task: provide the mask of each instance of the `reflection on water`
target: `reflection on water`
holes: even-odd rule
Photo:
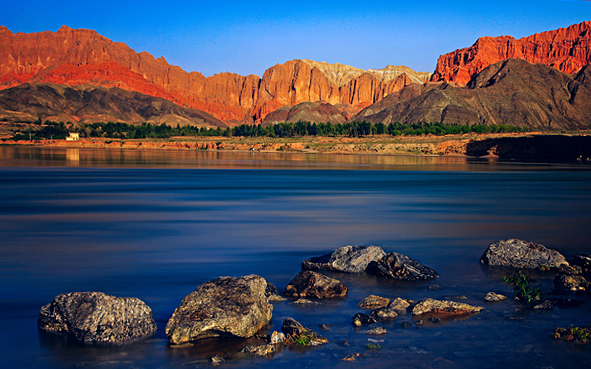
[[[571,168],[590,170],[590,166],[582,164],[571,166],[556,164],[551,165],[503,163],[494,158],[474,158],[443,156],[383,155],[355,155],[275,152],[267,153],[255,152],[217,151],[159,150],[51,148],[19,146],[0,146],[0,158],[3,166],[60,166],[169,168],[173,167],[184,168],[215,168],[288,169],[343,169],[366,170],[446,170],[463,171],[516,170],[564,169]]]
[[[527,309],[511,299],[493,305],[482,301],[488,291],[512,294],[501,278],[512,270],[480,266],[479,259],[488,244],[498,239],[521,238],[561,249],[567,257],[591,252],[591,172],[549,166],[549,171],[533,171],[533,167],[475,162],[462,158],[352,156],[203,152],[102,151],[3,147],[0,174],[0,287],[0,353],[7,368],[166,368],[208,366],[211,353],[227,356],[227,367],[360,367],[496,368],[591,367],[591,351],[552,341],[547,335],[558,326],[587,325],[591,303],[588,296],[574,296],[584,302],[579,308],[542,311]],[[168,347],[164,333],[165,324],[182,299],[202,282],[224,275],[260,274],[281,289],[298,273],[302,260],[348,244],[373,244],[405,254],[437,271],[441,277],[435,281],[399,282],[363,274],[327,273],[349,287],[348,297],[302,306],[288,301],[275,303],[271,325],[263,334],[279,329],[284,318],[292,317],[331,340],[328,345],[311,349],[282,349],[271,358],[247,358],[234,354],[239,347],[258,340],[210,341],[191,346]],[[35,323],[41,306],[51,301],[56,295],[74,291],[100,291],[119,296],[138,296],[152,308],[159,329],[155,337],[123,347],[86,347],[37,332]],[[421,316],[422,326],[409,313],[377,324],[387,330],[379,350],[367,350],[369,335],[351,324],[358,302],[370,294],[416,300],[464,295],[462,302],[486,307],[480,314],[433,323]],[[553,274],[529,273],[545,291],[551,289]],[[432,168],[428,171],[360,170],[325,170],[341,168],[357,169]],[[345,363],[340,359],[354,353],[364,354],[355,363]],[[238,170],[257,167],[282,169]],[[68,163],[79,163],[80,167],[68,167]],[[435,283],[442,289],[429,289]]]

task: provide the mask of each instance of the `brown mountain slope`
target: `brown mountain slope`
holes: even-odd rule
[[[178,67],[169,65],[163,57],[156,59],[147,52],[137,53],[124,44],[113,42],[94,31],[81,29],[73,30],[64,26],[58,32],[24,33],[15,34],[0,25],[0,88],[10,88],[25,82],[34,83],[56,83],[70,86],[95,85],[120,88],[170,100],[180,105],[209,112],[217,118],[232,123],[260,121],[270,112],[282,106],[293,105],[303,102],[324,100],[334,104],[348,104],[358,110],[375,102],[411,83],[427,81],[430,73],[418,73],[404,67],[389,66],[382,70],[365,71],[338,64],[317,63],[307,60],[296,60],[277,65],[267,70],[261,79],[255,75],[245,76],[229,73],[221,73],[207,78],[197,72],[188,73]]]
[[[149,123],[158,124],[165,123],[171,125],[194,125],[202,127],[226,127],[225,123],[204,112],[194,109],[181,107],[165,99],[125,90],[118,88],[111,88],[91,86],[80,86],[72,87],[53,84],[30,84],[26,83],[18,86],[0,91],[0,120],[9,120],[34,121],[38,119],[68,122],[90,123],[101,122]]]
[[[431,83],[421,86],[410,86],[365,109],[355,116],[351,120],[390,123],[441,122],[451,124],[508,124],[540,129],[578,129],[589,128],[591,124],[591,67],[587,66],[575,75],[565,74],[554,68],[541,64],[531,64],[521,59],[509,59],[490,66],[474,77],[466,87],[456,87],[446,83]]]
[[[299,122],[322,123],[329,123],[333,124],[344,123],[356,112],[347,110],[347,106],[341,105],[336,106],[325,102],[304,102],[293,106],[285,106],[278,109],[267,115],[261,124],[265,126],[281,123],[294,123]]]
[[[492,37],[484,37],[477,40],[475,44],[470,47],[462,49],[440,56],[434,73],[430,81],[434,82],[441,81],[454,82],[461,85],[468,83],[472,77],[490,65],[509,58],[516,58],[525,60],[531,63],[539,63],[551,66],[568,74],[576,73],[583,67],[591,62],[591,21],[586,21],[572,26],[529,36],[517,40],[510,36]]]

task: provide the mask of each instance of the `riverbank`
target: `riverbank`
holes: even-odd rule
[[[87,138],[75,141],[57,140],[46,140],[16,141],[8,139],[3,140],[3,145],[20,145],[75,148],[102,148],[148,150],[198,150],[319,153],[334,154],[421,155],[490,157],[494,158],[524,160],[576,161],[591,162],[591,137],[588,132],[579,132],[572,134],[553,134],[538,132],[526,133],[469,134],[442,136],[375,136],[359,138],[341,137],[303,137],[299,138],[235,137],[175,137],[164,139],[131,139]]]

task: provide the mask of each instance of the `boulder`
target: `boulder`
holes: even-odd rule
[[[406,313],[407,308],[410,307],[410,302],[399,297],[394,300],[386,307],[374,310],[371,314],[379,318],[386,319],[392,319],[396,318],[400,314]]]
[[[509,239],[495,242],[491,244],[480,258],[480,263],[483,264],[521,268],[534,269],[542,267],[558,268],[562,265],[569,265],[563,256],[557,251],[548,249],[542,245],[516,239]]]
[[[306,298],[319,298],[317,299],[345,297],[349,289],[337,280],[313,271],[301,271],[292,281],[291,280],[285,289],[284,295],[291,297]]]
[[[375,316],[382,319],[394,319],[398,317],[398,312],[395,310],[388,307],[377,309],[371,312],[371,315]]]
[[[318,334],[310,329],[303,326],[298,322],[291,318],[288,318],[284,320],[281,328],[282,332],[289,338],[292,343],[300,345],[310,346],[314,346],[324,344],[328,342],[326,338]]]
[[[507,297],[501,294],[499,294],[492,292],[488,292],[484,299],[484,300],[488,302],[498,302],[503,301],[507,299]]]
[[[271,344],[266,344],[268,345],[254,346],[246,346],[239,352],[246,353],[258,356],[267,356],[271,354],[275,353],[276,349],[275,345]]]
[[[553,292],[556,294],[573,293],[586,291],[589,286],[589,282],[582,276],[560,275],[555,277],[553,282],[554,288]]]
[[[350,273],[360,273],[365,271],[370,262],[382,259],[386,254],[381,247],[375,246],[345,246],[334,250],[331,254],[324,255],[307,259],[303,261],[301,266],[302,270],[326,270]]]
[[[358,327],[364,325],[368,325],[377,323],[377,321],[372,317],[366,314],[362,313],[357,313],[353,318],[353,324]]]
[[[439,277],[435,271],[415,261],[404,255],[394,252],[388,254],[382,259],[378,261],[372,261],[368,266],[366,270],[370,274],[402,280],[406,280],[410,281],[415,280],[421,280],[434,279]]]
[[[249,275],[240,278],[221,277],[200,285],[196,290],[184,298],[180,305],[174,312],[167,324],[165,332],[171,344],[183,344],[206,338],[222,336],[231,336],[247,338],[252,336],[271,320],[273,307],[268,303],[266,294],[267,282],[264,278],[256,275]]]
[[[53,301],[41,308],[37,324],[40,330],[51,333],[67,335],[76,341],[87,344],[109,344],[118,345],[133,341],[153,335],[157,329],[153,316],[152,311],[144,302],[137,298],[112,296],[99,292],[74,292],[57,296]]]
[[[458,315],[478,313],[482,311],[483,307],[468,305],[470,304],[456,302],[447,300],[438,300],[427,298],[419,301],[413,308],[412,315],[419,315],[427,313],[443,314],[448,315]]]
[[[369,309],[376,309],[383,308],[388,306],[390,302],[390,299],[373,295],[370,295],[359,302],[357,306],[360,308]]]
[[[410,305],[409,300],[406,300],[401,298],[397,298],[391,302],[388,306],[388,309],[397,311],[398,312],[402,314],[406,312],[407,308],[411,306]],[[413,303],[415,302],[411,300]]]

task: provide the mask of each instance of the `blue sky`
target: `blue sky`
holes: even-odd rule
[[[518,38],[591,20],[591,1],[448,1],[308,1],[200,1],[186,2],[173,0],[163,1],[112,1],[90,2],[80,1],[0,0],[0,25],[4,25],[14,32],[28,32],[57,31],[63,24],[73,28],[93,29],[111,40],[125,43],[137,52],[146,51],[157,57],[164,56],[170,64],[177,65],[187,71],[198,71],[207,76],[223,72],[234,72],[242,75],[255,74],[260,76],[269,67],[294,59],[306,59],[345,64],[364,69],[384,67],[388,65],[405,65],[417,71],[433,72],[439,55],[473,44],[478,37],[508,35]]]

